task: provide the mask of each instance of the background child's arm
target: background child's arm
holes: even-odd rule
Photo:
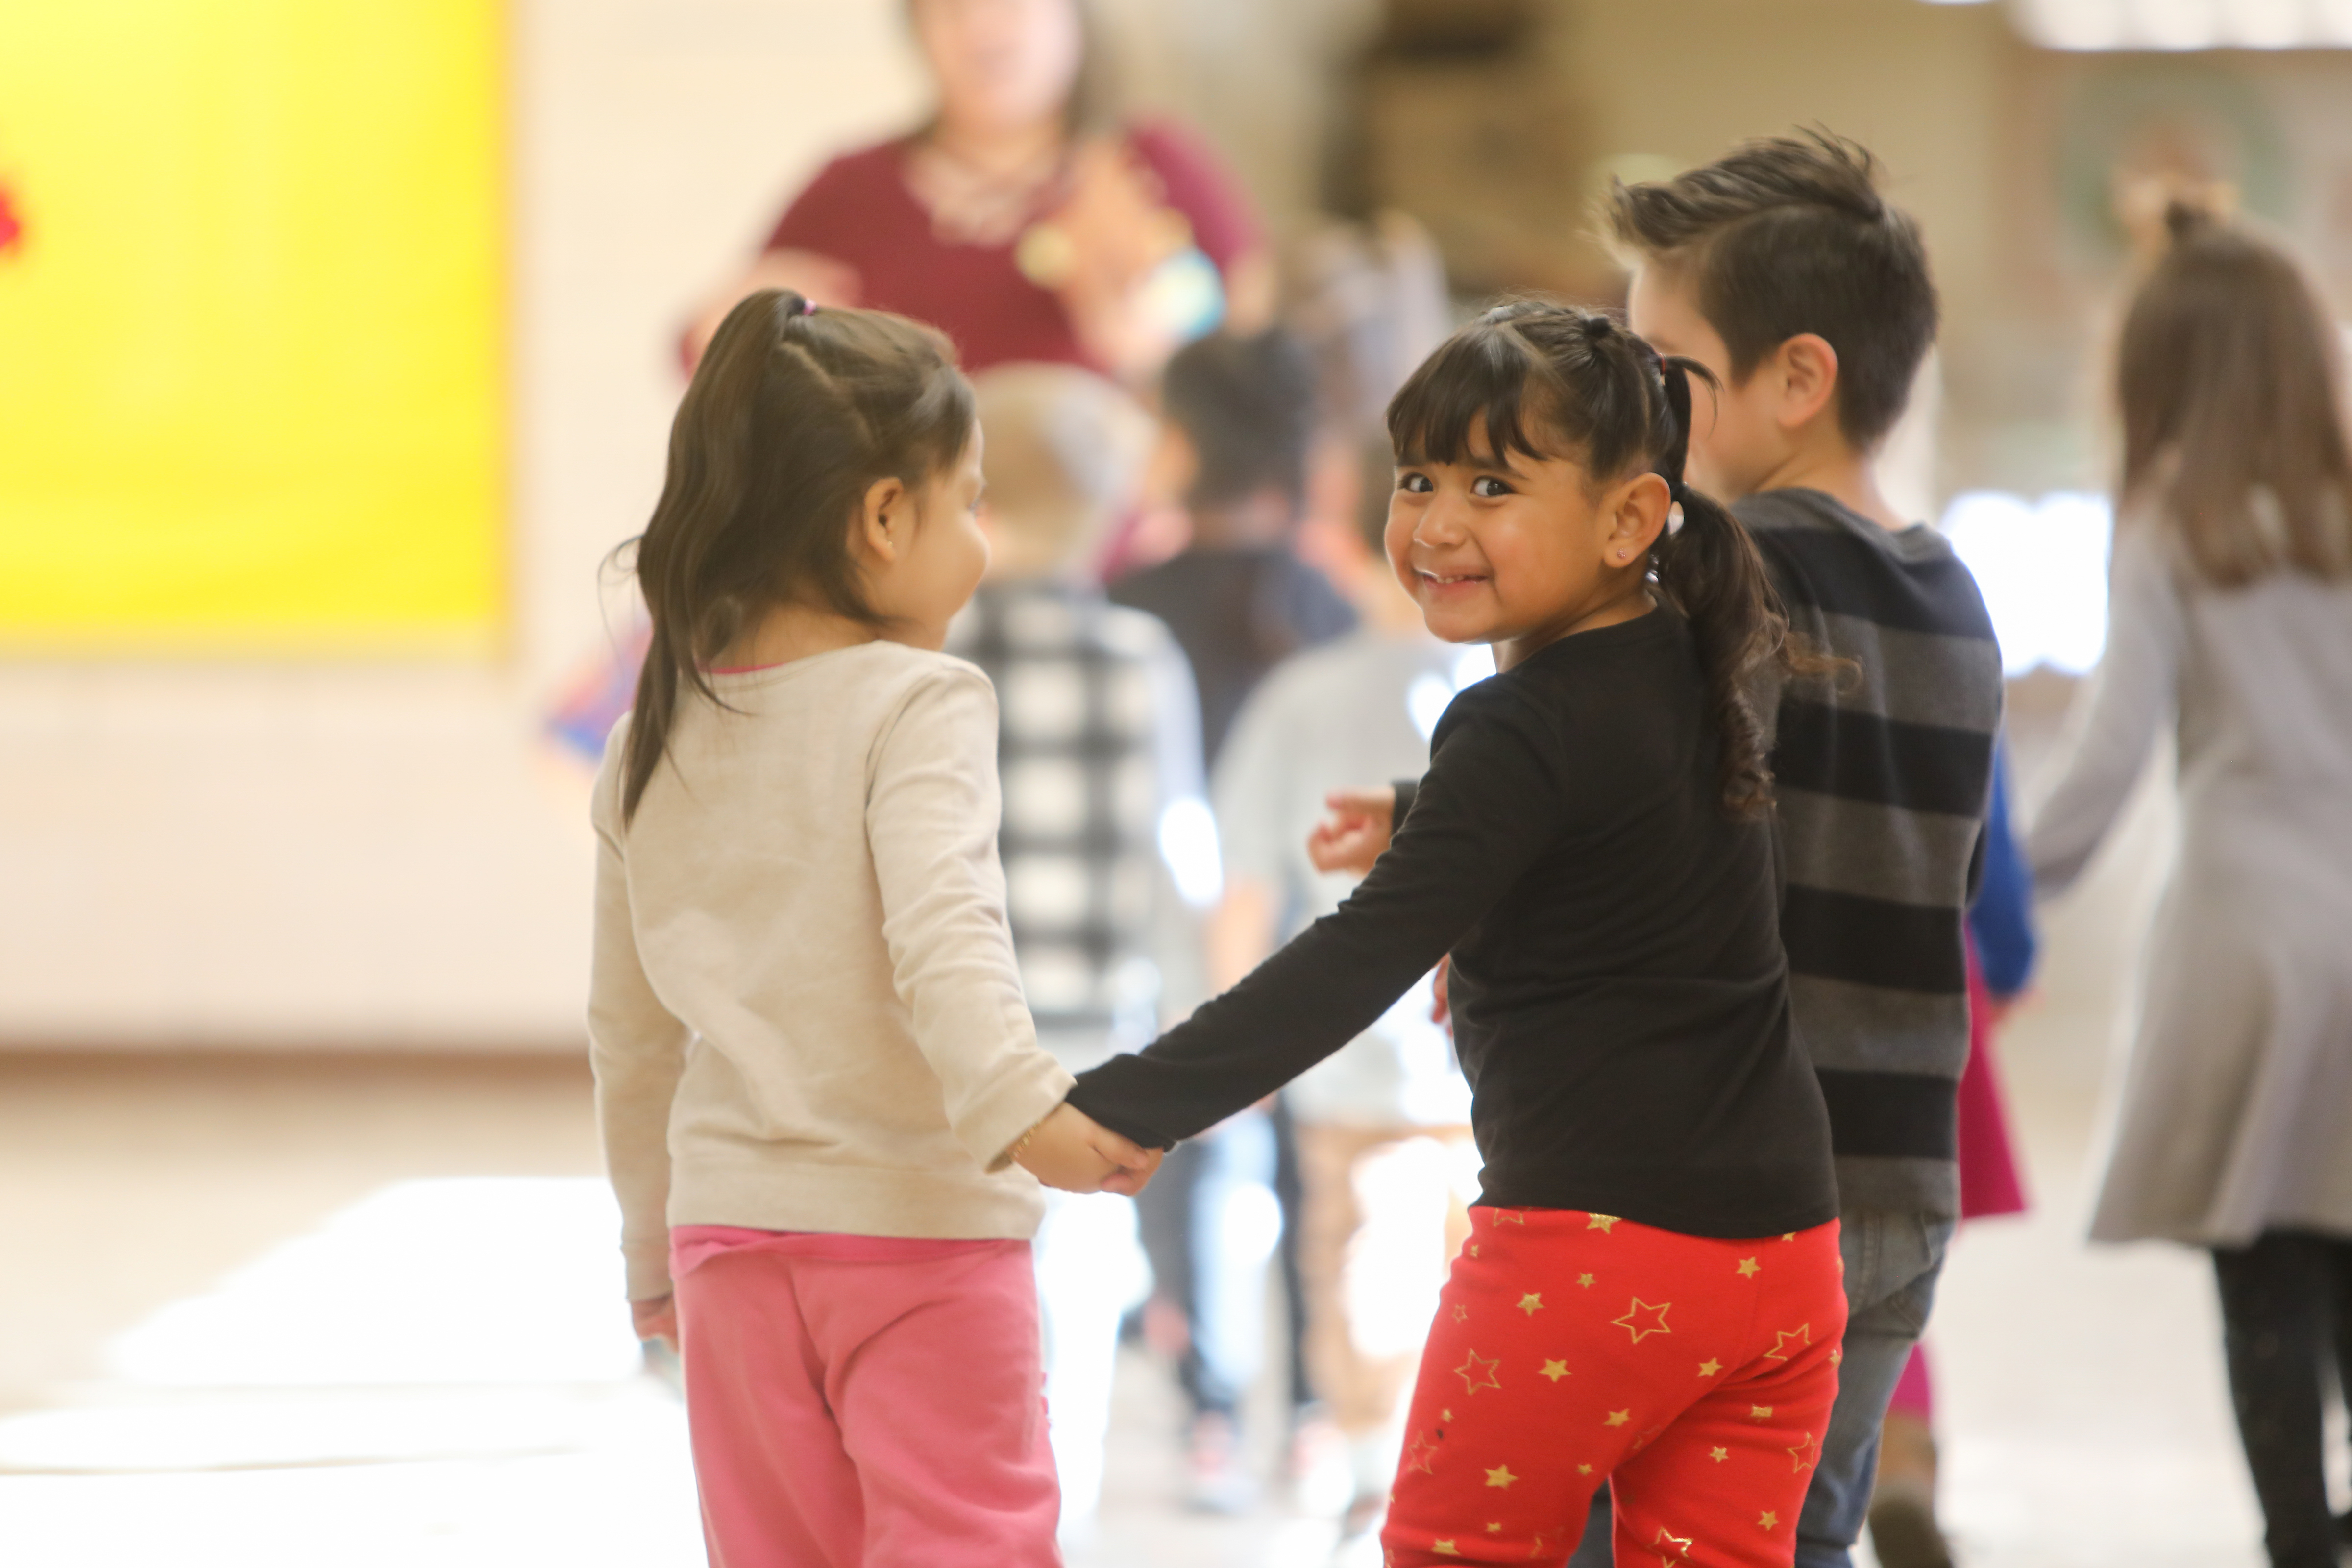
[[[2080,877],[2120,816],[2163,727],[2175,714],[2178,660],[2188,634],[2168,553],[2142,530],[2119,531],[2112,570],[2111,615],[2107,647],[2086,691],[2078,695],[2070,712],[2063,765],[2026,834],[2025,857],[2039,897],[2063,893]]]
[[[1000,804],[995,762],[999,721],[992,688],[976,669],[946,667],[917,687],[877,743],[866,821],[898,993],[911,1013],[914,1039],[940,1082],[950,1124],[967,1150],[986,1168],[1002,1169],[1011,1145],[1063,1101],[1074,1079],[1039,1046],[1023,995],[1005,911],[1005,885],[996,849]]]
[[[1366,874],[1390,844],[1396,822],[1396,790],[1392,785],[1333,791],[1324,798],[1328,816],[1311,833],[1307,849],[1311,862],[1321,872]]]
[[[634,938],[619,809],[620,760],[626,721],[614,730],[591,805],[598,851],[589,1027],[598,1112],[608,1170],[623,1215],[623,1247],[630,1300],[642,1302],[666,1296],[669,1290],[667,1205],[670,1175],[667,1133],[671,1108],[690,1030],[662,1005],[644,971]]]

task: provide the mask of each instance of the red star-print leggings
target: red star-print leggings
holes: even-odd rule
[[[1564,1563],[1579,1542],[1595,1488],[1612,1481],[1617,1564],[1788,1565],[1794,1560],[1795,1526],[1836,1394],[1838,1350],[1846,1319],[1836,1222],[1785,1237],[1734,1241],[1691,1237],[1581,1211],[1473,1208],[1473,1234],[1455,1261],[1423,1355],[1383,1542],[1388,1564]]]

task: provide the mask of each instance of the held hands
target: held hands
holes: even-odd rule
[[[1075,1193],[1114,1192],[1132,1196],[1140,1192],[1159,1168],[1164,1152],[1141,1147],[1102,1126],[1066,1101],[1058,1106],[1013,1147],[1013,1159],[1046,1185]]]
[[[675,1352],[678,1346],[678,1330],[675,1295],[671,1293],[660,1297],[630,1302],[634,1327],[639,1341],[662,1340]]]
[[[1311,833],[1307,847],[1311,862],[1322,872],[1366,874],[1388,846],[1393,830],[1394,791],[1383,788],[1375,790],[1351,789],[1330,792],[1324,800],[1329,815]]]

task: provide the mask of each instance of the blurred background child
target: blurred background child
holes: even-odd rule
[[[1372,1028],[1298,1078],[1286,1091],[1300,1153],[1305,1198],[1299,1226],[1307,1328],[1305,1351],[1312,1384],[1346,1441],[1351,1493],[1342,1533],[1355,1537],[1377,1522],[1395,1466],[1396,1422],[1447,1260],[1469,1231],[1464,1194],[1474,1190],[1477,1156],[1469,1136],[1469,1096],[1425,980],[1406,993]],[[1214,795],[1225,876],[1224,896],[1208,927],[1211,987],[1226,990],[1314,920],[1335,910],[1358,879],[1318,872],[1306,849],[1329,792],[1366,779],[1417,777],[1427,769],[1429,737],[1465,670],[1491,672],[1491,661],[1429,635],[1418,606],[1390,572],[1383,542],[1394,467],[1385,440],[1364,455],[1359,535],[1327,542],[1325,559],[1347,563],[1338,581],[1363,617],[1359,630],[1285,661],[1244,704],[1215,772]]]
[[[2006,747],[1996,750],[1993,791],[1983,839],[1981,880],[1969,912],[1969,1057],[1958,1088],[1957,1124],[1961,1217],[1968,1220],[2023,1213],[2028,1204],[1998,1065],[1996,1046],[2002,1020],[2028,988],[2038,945],[2032,920],[2031,878],[2011,826]],[[1950,1568],[1953,1559],[1937,1514],[1938,1451],[1934,1433],[1934,1386],[1925,1342],[1916,1344],[1896,1385],[1882,1426],[1879,1462],[1867,1519],[1872,1543],[1882,1568]]]
[[[1297,552],[1318,422],[1316,363],[1301,342],[1285,329],[1247,336],[1216,333],[1186,346],[1170,362],[1161,388],[1163,419],[1152,484],[1162,494],[1181,497],[1190,542],[1172,557],[1115,580],[1112,601],[1153,614],[1167,625],[1189,658],[1199,694],[1203,764],[1213,769],[1235,715],[1255,686],[1286,656],[1353,630],[1357,615],[1328,580]],[[1283,1261],[1293,1426],[1315,1403],[1299,1347],[1306,1328],[1297,1253],[1300,1180],[1286,1110],[1279,1100],[1179,1147],[1141,1207],[1166,1342],[1181,1318],[1180,1378],[1190,1404],[1191,1497],[1195,1506],[1223,1512],[1247,1506],[1257,1488],[1242,1458],[1236,1419],[1241,1394],[1255,1377],[1265,1353],[1263,1269],[1269,1248]]]
[[[2172,243],[2131,301],[2115,374],[2124,440],[2107,652],[2076,711],[2069,752],[2027,836],[2027,857],[2039,888],[2058,894],[2075,883],[2112,829],[2161,733],[2174,739],[2181,805],[2177,855],[2143,967],[2137,1027],[2092,1229],[2094,1240],[2170,1239],[2213,1251],[2232,1400],[2276,1568],[2335,1565],[2341,1549],[2323,1470],[2321,1376],[2352,1342],[2352,489],[2336,330],[2296,261],[2264,237],[2177,204],[2167,216]]]
[[[1108,531],[1130,503],[1155,433],[1151,417],[1111,383],[1073,366],[1003,366],[976,378],[976,404],[986,439],[983,523],[991,542],[990,566],[971,604],[950,626],[947,647],[987,672],[999,696],[998,760],[1005,807],[999,838],[1015,952],[1040,1043],[1074,1073],[1150,1039],[1161,1009],[1198,986],[1197,921],[1176,895],[1156,845],[1170,808],[1201,804],[1199,713],[1188,665],[1165,627],[1147,615],[1109,605],[1086,572]],[[1130,1199],[1118,1194],[1051,1194],[1036,1246],[1052,1441],[1062,1488],[1064,1539],[1086,1534],[1098,1500],[1119,1321],[1149,1289]]]

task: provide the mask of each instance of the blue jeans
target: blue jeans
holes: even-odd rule
[[[1850,1317],[1843,1345],[1838,1397],[1799,1523],[1796,1568],[1851,1568],[1851,1551],[1864,1523],[1874,1481],[1883,1422],[1893,1392],[1928,1316],[1955,1222],[1912,1213],[1857,1209],[1842,1215],[1842,1253]],[[1610,1497],[1605,1487],[1595,1495],[1592,1516],[1569,1568],[1611,1568]]]

